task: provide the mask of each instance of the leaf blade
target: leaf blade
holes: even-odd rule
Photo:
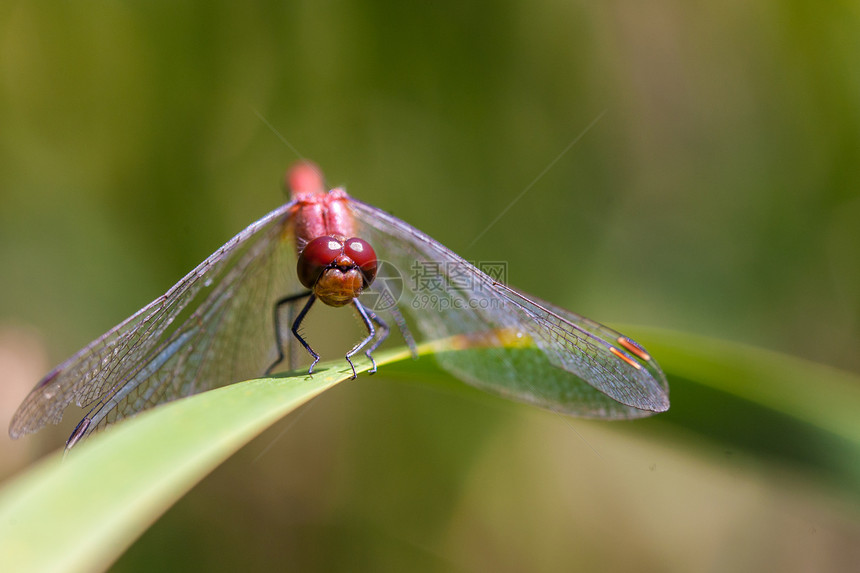
[[[227,386],[150,410],[76,447],[62,464],[59,451],[5,486],[0,493],[0,550],[6,571],[90,571],[107,569],[146,528],[214,468],[274,422],[353,374],[341,361],[321,365],[313,377],[304,374],[255,380]],[[381,364],[404,358],[407,351],[381,353],[377,360]],[[370,364],[362,364],[358,371],[366,370]]]

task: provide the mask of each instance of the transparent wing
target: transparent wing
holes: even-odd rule
[[[636,418],[667,410],[669,406],[667,382],[657,363],[638,344],[609,328],[503,285],[434,240],[406,223],[372,206],[353,200],[351,204],[359,229],[359,235],[373,245],[379,259],[397,267],[403,279],[398,308],[413,319],[426,341],[454,337],[461,342],[459,350],[437,354],[441,366],[468,383],[493,393],[571,415],[611,419]]]
[[[10,435],[14,438],[37,430],[46,424],[59,422],[66,407],[74,401],[77,405],[91,408],[83,428],[88,434],[98,427],[163,402],[260,375],[277,358],[273,312],[276,299],[304,290],[296,278],[294,246],[287,223],[292,203],[278,208],[240,232],[160,297],[68,359],[41,380],[20,406],[10,425]]]

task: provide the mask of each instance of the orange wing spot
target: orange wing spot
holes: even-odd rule
[[[629,356],[623,352],[614,347],[610,347],[610,351],[617,356],[632,366],[637,369],[641,369],[641,365],[636,362]]]
[[[650,361],[651,357],[644,349],[627,337],[621,336],[617,340],[620,345],[630,352],[644,361]]]

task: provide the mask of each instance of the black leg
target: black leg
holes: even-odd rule
[[[383,285],[379,290],[371,286],[372,291],[379,296],[378,303],[384,306],[385,309],[390,311],[395,323],[402,335],[412,355],[413,359],[417,359],[417,346],[404,318],[397,305],[397,301],[393,296],[392,292]],[[374,347],[369,351],[371,352],[386,339],[390,329],[385,327],[385,335],[380,338]],[[371,319],[379,318],[372,314]]]
[[[313,358],[313,361],[307,373],[312,375],[314,366],[318,363],[320,357],[309,345],[299,333],[298,330],[304,318],[316,299],[315,295],[311,294],[307,303],[297,317],[292,326],[291,331],[296,338]]]
[[[377,366],[372,354],[387,338],[390,332],[390,329],[386,322],[381,319],[378,315],[369,309],[365,309],[370,319],[377,325],[379,334],[368,350],[365,351],[365,355],[369,358],[372,364],[372,368],[367,372],[370,374],[374,374],[377,370]]]
[[[364,347],[369,342],[375,337],[376,332],[374,324],[370,317],[373,313],[366,310],[358,299],[353,299],[353,303],[362,319],[368,331],[368,336],[355,345],[345,356],[346,359],[352,369],[353,373],[352,379],[356,379],[357,375],[351,357]],[[372,371],[376,371],[375,361],[371,358],[373,365]]]
[[[265,374],[269,375],[285,358],[283,349],[284,343],[281,336],[280,314],[281,308],[285,305],[291,305],[300,300],[306,297],[310,297],[308,301],[292,326],[292,332],[305,348],[315,359],[311,369],[320,358],[309,346],[297,332],[298,327],[307,313],[315,299],[311,292],[307,292],[296,295],[293,295],[280,299],[276,302],[273,310],[275,335],[278,358],[266,369]]]

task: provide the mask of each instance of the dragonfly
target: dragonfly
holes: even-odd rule
[[[370,374],[378,370],[372,354],[391,333],[391,321],[415,356],[416,332],[418,341],[450,341],[435,355],[441,367],[466,383],[496,395],[542,407],[563,415],[605,419],[634,419],[669,409],[668,382],[654,358],[632,339],[594,321],[524,293],[492,277],[414,227],[380,209],[351,197],[340,187],[327,191],[321,170],[309,161],[300,161],[287,172],[290,200],[242,230],[161,296],[95,340],[47,374],[26,397],[11,420],[9,434],[14,439],[61,420],[64,412],[73,402],[87,411],[66,442],[66,450],[104,426],[165,402],[267,374],[288,362],[291,369],[303,350],[311,359],[310,375],[320,358],[300,329],[316,301],[334,307],[351,306],[367,332],[344,356],[355,378],[354,357],[361,352],[371,363]]]

